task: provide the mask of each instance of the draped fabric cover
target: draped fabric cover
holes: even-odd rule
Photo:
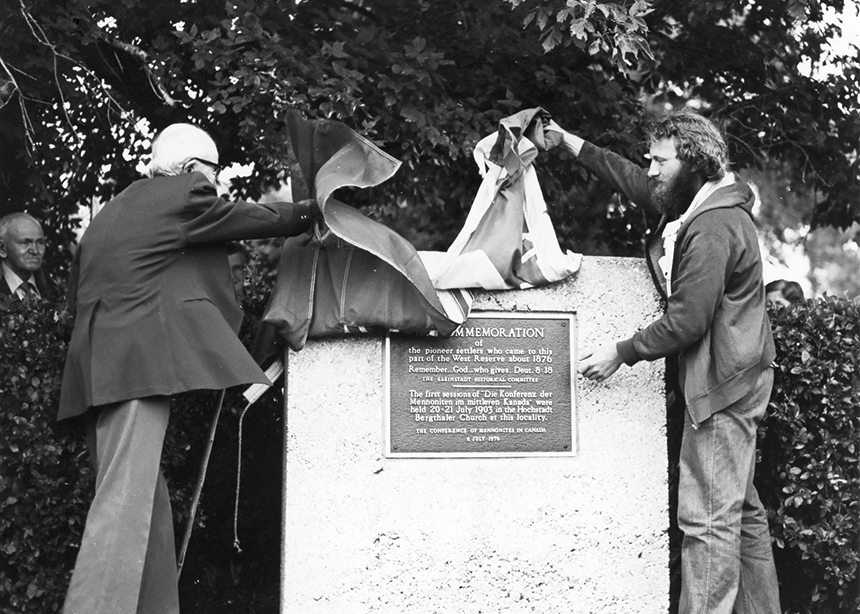
[[[579,270],[581,255],[561,250],[544,201],[533,163],[539,152],[557,146],[560,135],[556,132],[545,132],[544,127],[551,117],[543,109],[527,109],[501,120],[497,134],[486,136],[476,147],[474,155],[483,179],[463,228],[447,252],[420,252],[436,288],[475,287],[494,290],[535,287],[562,280]]]
[[[539,286],[563,279],[577,270],[580,256],[562,253],[551,225],[532,164],[539,150],[553,146],[544,142],[543,124],[549,117],[542,109],[531,109],[502,120],[498,133],[483,139],[474,153],[485,179],[462,231],[448,252],[418,252],[406,239],[332,196],[337,189],[348,186],[371,187],[388,180],[401,164],[338,121],[304,119],[297,111],[287,114],[286,152],[289,159],[293,201],[315,197],[323,213],[324,224],[303,235],[286,240],[281,256],[275,288],[263,317],[295,351],[301,349],[309,338],[357,332],[391,331],[448,336],[467,318],[472,302],[471,288],[497,289]],[[257,348],[255,353],[260,360],[272,352]]]
[[[315,197],[323,212],[325,227],[286,241],[282,250],[275,287],[263,319],[275,328],[294,350],[301,349],[308,338],[355,332],[382,330],[449,335],[464,321],[471,305],[471,294],[458,291],[436,291],[414,246],[390,228],[370,219],[332,196],[337,189],[348,186],[370,187],[389,179],[401,164],[338,121],[306,120],[293,111],[287,117],[287,152],[289,157],[293,200]]]

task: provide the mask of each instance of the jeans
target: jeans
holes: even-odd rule
[[[756,430],[766,410],[773,382],[773,371],[766,368],[748,395],[694,427],[687,415],[681,447],[678,516],[679,526],[684,533],[681,559],[682,581],[679,614],[780,614],[779,593],[766,514],[753,483],[755,466]]]

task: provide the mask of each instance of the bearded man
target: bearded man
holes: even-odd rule
[[[655,208],[663,217],[647,254],[656,286],[666,301],[666,314],[631,337],[604,344],[581,356],[578,373],[591,380],[603,383],[623,365],[679,355],[679,384],[687,408],[680,457],[678,523],[683,532],[680,614],[780,614],[778,587],[765,511],[754,486],[756,430],[765,412],[773,382],[774,344],[766,311],[761,258],[751,212],[755,197],[749,186],[727,170],[727,146],[715,124],[687,109],[666,115],[649,125],[650,165],[648,171],[622,157],[599,148],[551,123],[549,129],[561,132],[563,146],[576,156],[577,161],[627,196],[636,205]]]

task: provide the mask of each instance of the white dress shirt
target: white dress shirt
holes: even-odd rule
[[[29,282],[31,291],[37,298],[42,298],[36,284],[35,276],[32,273],[27,280],[21,279],[17,274],[12,271],[5,262],[2,263],[3,275],[12,295],[13,294],[23,301],[27,296],[27,289],[23,286]]]

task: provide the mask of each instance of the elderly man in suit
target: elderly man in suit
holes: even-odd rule
[[[34,297],[39,298],[46,298],[53,293],[53,287],[41,269],[45,252],[45,238],[40,222],[27,213],[17,212],[6,215],[0,221],[0,258],[3,274],[0,278],[0,295],[11,296],[24,300]]]
[[[70,272],[69,301],[75,320],[63,377],[58,419],[85,414],[88,441],[97,471],[96,488],[64,607],[65,614],[173,614],[179,611],[174,537],[168,492],[159,465],[172,395],[194,389],[216,389],[269,381],[236,337],[243,315],[236,302],[226,248],[229,241],[299,234],[307,229],[320,211],[314,202],[256,204],[226,201],[215,193],[220,161],[216,145],[205,132],[189,124],[173,124],[155,138],[146,178],[135,182],[103,207],[87,228],[76,251]]]

